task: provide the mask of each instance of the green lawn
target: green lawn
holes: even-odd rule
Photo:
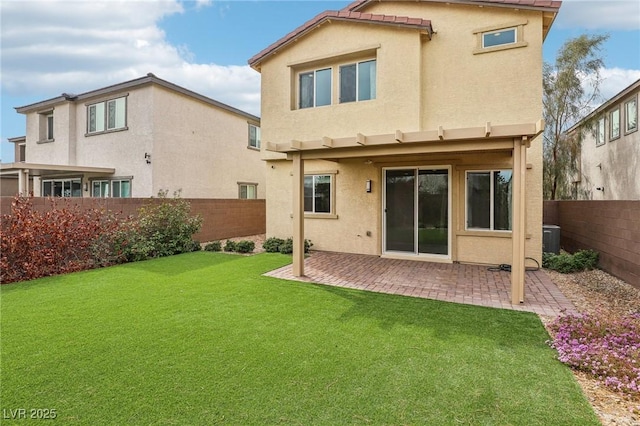
[[[323,424],[578,425],[599,424],[568,368],[554,359],[554,352],[544,343],[548,336],[536,315],[279,280],[260,274],[290,262],[290,257],[267,253],[250,257],[206,252],[200,252],[3,286],[1,290],[1,397],[3,425],[13,409],[56,409],[57,424],[164,424],[168,425]]]

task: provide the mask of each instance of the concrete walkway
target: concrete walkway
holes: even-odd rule
[[[489,271],[486,266],[424,262],[420,261],[388,259],[377,256],[317,251],[305,260],[305,277],[293,277],[290,265],[270,272],[264,275],[283,279],[317,283],[364,290],[432,299],[465,304],[532,312],[546,316],[558,316],[563,310],[569,313],[575,313],[576,309],[542,270],[526,272],[525,285],[525,304],[511,305],[510,291],[511,285],[509,271]]]

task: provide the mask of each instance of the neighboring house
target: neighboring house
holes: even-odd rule
[[[637,80],[607,101],[590,114],[567,131],[568,135],[579,138],[580,149],[576,159],[576,170],[573,181],[573,198],[591,200],[640,200],[640,133],[638,129],[638,99],[640,91],[640,80]]]
[[[432,261],[492,264],[512,263],[512,302],[524,301],[524,257],[541,260],[542,236],[542,44],[559,9],[561,2],[536,0],[464,1],[386,1],[359,0],[339,11],[325,11],[250,58],[249,64],[262,74],[262,156],[267,162],[267,236],[294,237],[294,275],[303,275],[302,238],[311,239],[316,249]]]
[[[265,164],[260,158],[260,118],[148,74],[144,77],[77,95],[68,94],[33,104],[16,108],[17,112],[26,115],[26,138],[13,138],[8,141],[16,143],[16,163],[0,165],[3,182],[18,181],[17,192],[26,193],[32,190],[36,196],[107,197],[151,197],[166,189],[169,196],[179,190],[184,198],[264,198]]]

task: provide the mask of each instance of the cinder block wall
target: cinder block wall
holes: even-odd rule
[[[544,224],[557,225],[561,228],[561,247],[570,252],[582,249],[592,249],[600,252],[600,265],[602,269],[622,279],[635,287],[640,288],[640,201],[604,201],[586,200],[582,201],[544,201]]]
[[[200,215],[203,219],[202,230],[193,237],[196,241],[204,242],[265,233],[266,225],[265,200],[261,199],[252,200],[236,199],[184,199],[191,203],[191,214]],[[141,198],[66,198],[56,200],[59,206],[70,205],[77,205],[84,209],[101,208],[126,216],[136,215],[139,208],[150,203],[160,203],[161,199]],[[49,199],[41,197],[32,198],[34,208],[40,211],[46,211],[52,209],[52,203]],[[10,214],[13,197],[0,197],[0,214]]]

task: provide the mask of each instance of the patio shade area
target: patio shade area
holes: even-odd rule
[[[297,277],[292,273],[292,264],[267,273],[266,275],[283,279],[309,282],[386,293],[425,298],[472,305],[532,312],[547,316],[559,316],[562,312],[573,313],[577,312],[573,305],[542,270],[528,270],[525,274],[525,304],[511,304],[511,280],[510,273],[506,271],[490,271],[487,266],[452,263],[440,263],[382,258],[377,256],[317,251],[305,259],[305,276]]]

